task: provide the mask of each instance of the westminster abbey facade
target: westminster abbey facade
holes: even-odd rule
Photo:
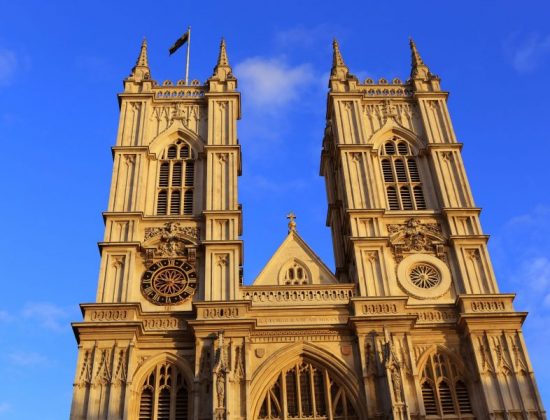
[[[332,272],[298,234],[293,215],[289,215],[288,235],[251,286],[242,284],[242,216],[238,196],[238,178],[241,173],[241,152],[236,127],[240,116],[240,95],[223,40],[213,74],[206,82],[157,82],[152,79],[145,43],[119,97],[120,113],[108,210],[104,213],[105,229],[96,302],[82,304],[83,321],[72,324],[79,346],[70,419],[181,420],[244,420],[483,419],[546,419],[521,330],[526,314],[513,309],[514,294],[500,294],[479,220],[480,209],[475,206],[447,107],[447,96],[411,41],[412,65],[410,80],[359,80],[349,72],[335,40],[329,85],[326,127],[322,136],[320,172],[325,179],[328,203],[327,225],[331,227],[336,269]]]

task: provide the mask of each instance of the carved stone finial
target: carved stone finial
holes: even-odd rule
[[[349,70],[344,61],[341,53],[339,47],[338,41],[335,38],[333,41],[333,58],[331,72],[331,77],[335,77],[341,79],[345,79],[349,73]]]
[[[290,212],[286,217],[288,220],[289,218],[288,229],[288,233],[297,231],[296,230],[296,223],[295,221],[296,217],[294,213],[292,212]]]
[[[217,79],[221,81],[225,81],[227,79],[232,77],[232,70],[228,59],[226,47],[226,43],[223,37],[220,44],[219,53],[216,65],[214,68],[212,79]]]
[[[148,62],[147,47],[147,42],[144,36],[141,46],[140,52],[135,65],[132,70],[130,77],[132,77],[137,81],[150,79],[150,71]]]
[[[417,49],[416,45],[414,41],[411,36],[409,39],[409,43],[411,51],[411,78],[419,78],[424,79],[428,78],[432,76],[428,67],[423,61]]]

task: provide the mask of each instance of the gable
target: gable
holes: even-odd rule
[[[273,255],[255,280],[253,285],[279,285],[334,284],[338,282],[329,269],[313,251],[294,230],[291,230],[286,238]]]

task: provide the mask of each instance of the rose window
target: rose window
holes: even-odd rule
[[[430,265],[426,264],[417,264],[410,270],[409,274],[409,278],[412,283],[416,286],[423,289],[429,289],[434,287],[438,285],[441,281],[441,276],[438,270],[434,267]]]

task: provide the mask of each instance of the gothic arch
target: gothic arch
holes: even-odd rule
[[[439,344],[434,344],[427,348],[419,358],[416,364],[418,371],[422,372],[429,357],[434,354],[439,352],[444,354],[451,359],[452,362],[456,364],[458,368],[462,373],[466,380],[470,380],[471,377],[470,370],[464,363],[462,359],[459,357],[447,347]]]
[[[379,150],[383,143],[392,136],[398,136],[410,144],[413,152],[416,155],[425,148],[425,145],[421,137],[420,137],[410,130],[393,121],[390,117],[378,131],[373,134],[369,140],[375,150]]]
[[[180,123],[175,122],[167,129],[154,138],[149,145],[149,151],[157,156],[168,146],[178,140],[183,140],[187,142],[195,152],[195,156],[200,152],[202,152],[204,143],[200,137]]]
[[[129,406],[130,418],[139,418],[141,390],[143,386],[144,382],[154,369],[160,364],[168,362],[180,369],[183,374],[183,378],[187,386],[189,395],[189,412],[192,413],[194,400],[192,397],[194,394],[194,375],[190,364],[187,360],[170,353],[162,353],[148,359],[140,366],[136,370],[132,378],[131,400]]]
[[[360,383],[355,372],[339,359],[328,351],[312,344],[307,343],[298,343],[289,345],[269,356],[269,358],[259,366],[252,376],[252,382],[250,394],[252,403],[251,410],[253,419],[258,418],[263,400],[264,396],[277,379],[282,372],[294,364],[301,358],[327,370],[331,375],[353,400],[352,404],[356,411],[358,418],[366,418],[367,411],[361,399]]]
[[[295,257],[291,257],[286,261],[282,264],[278,274],[278,284],[283,285],[285,284],[285,276],[287,271],[294,265],[298,266],[300,268],[304,271],[303,276],[295,279],[302,285],[302,280],[306,280],[308,282],[304,284],[312,284],[313,280],[311,271],[307,265],[302,260]],[[289,279],[290,281],[295,280],[293,279]]]

